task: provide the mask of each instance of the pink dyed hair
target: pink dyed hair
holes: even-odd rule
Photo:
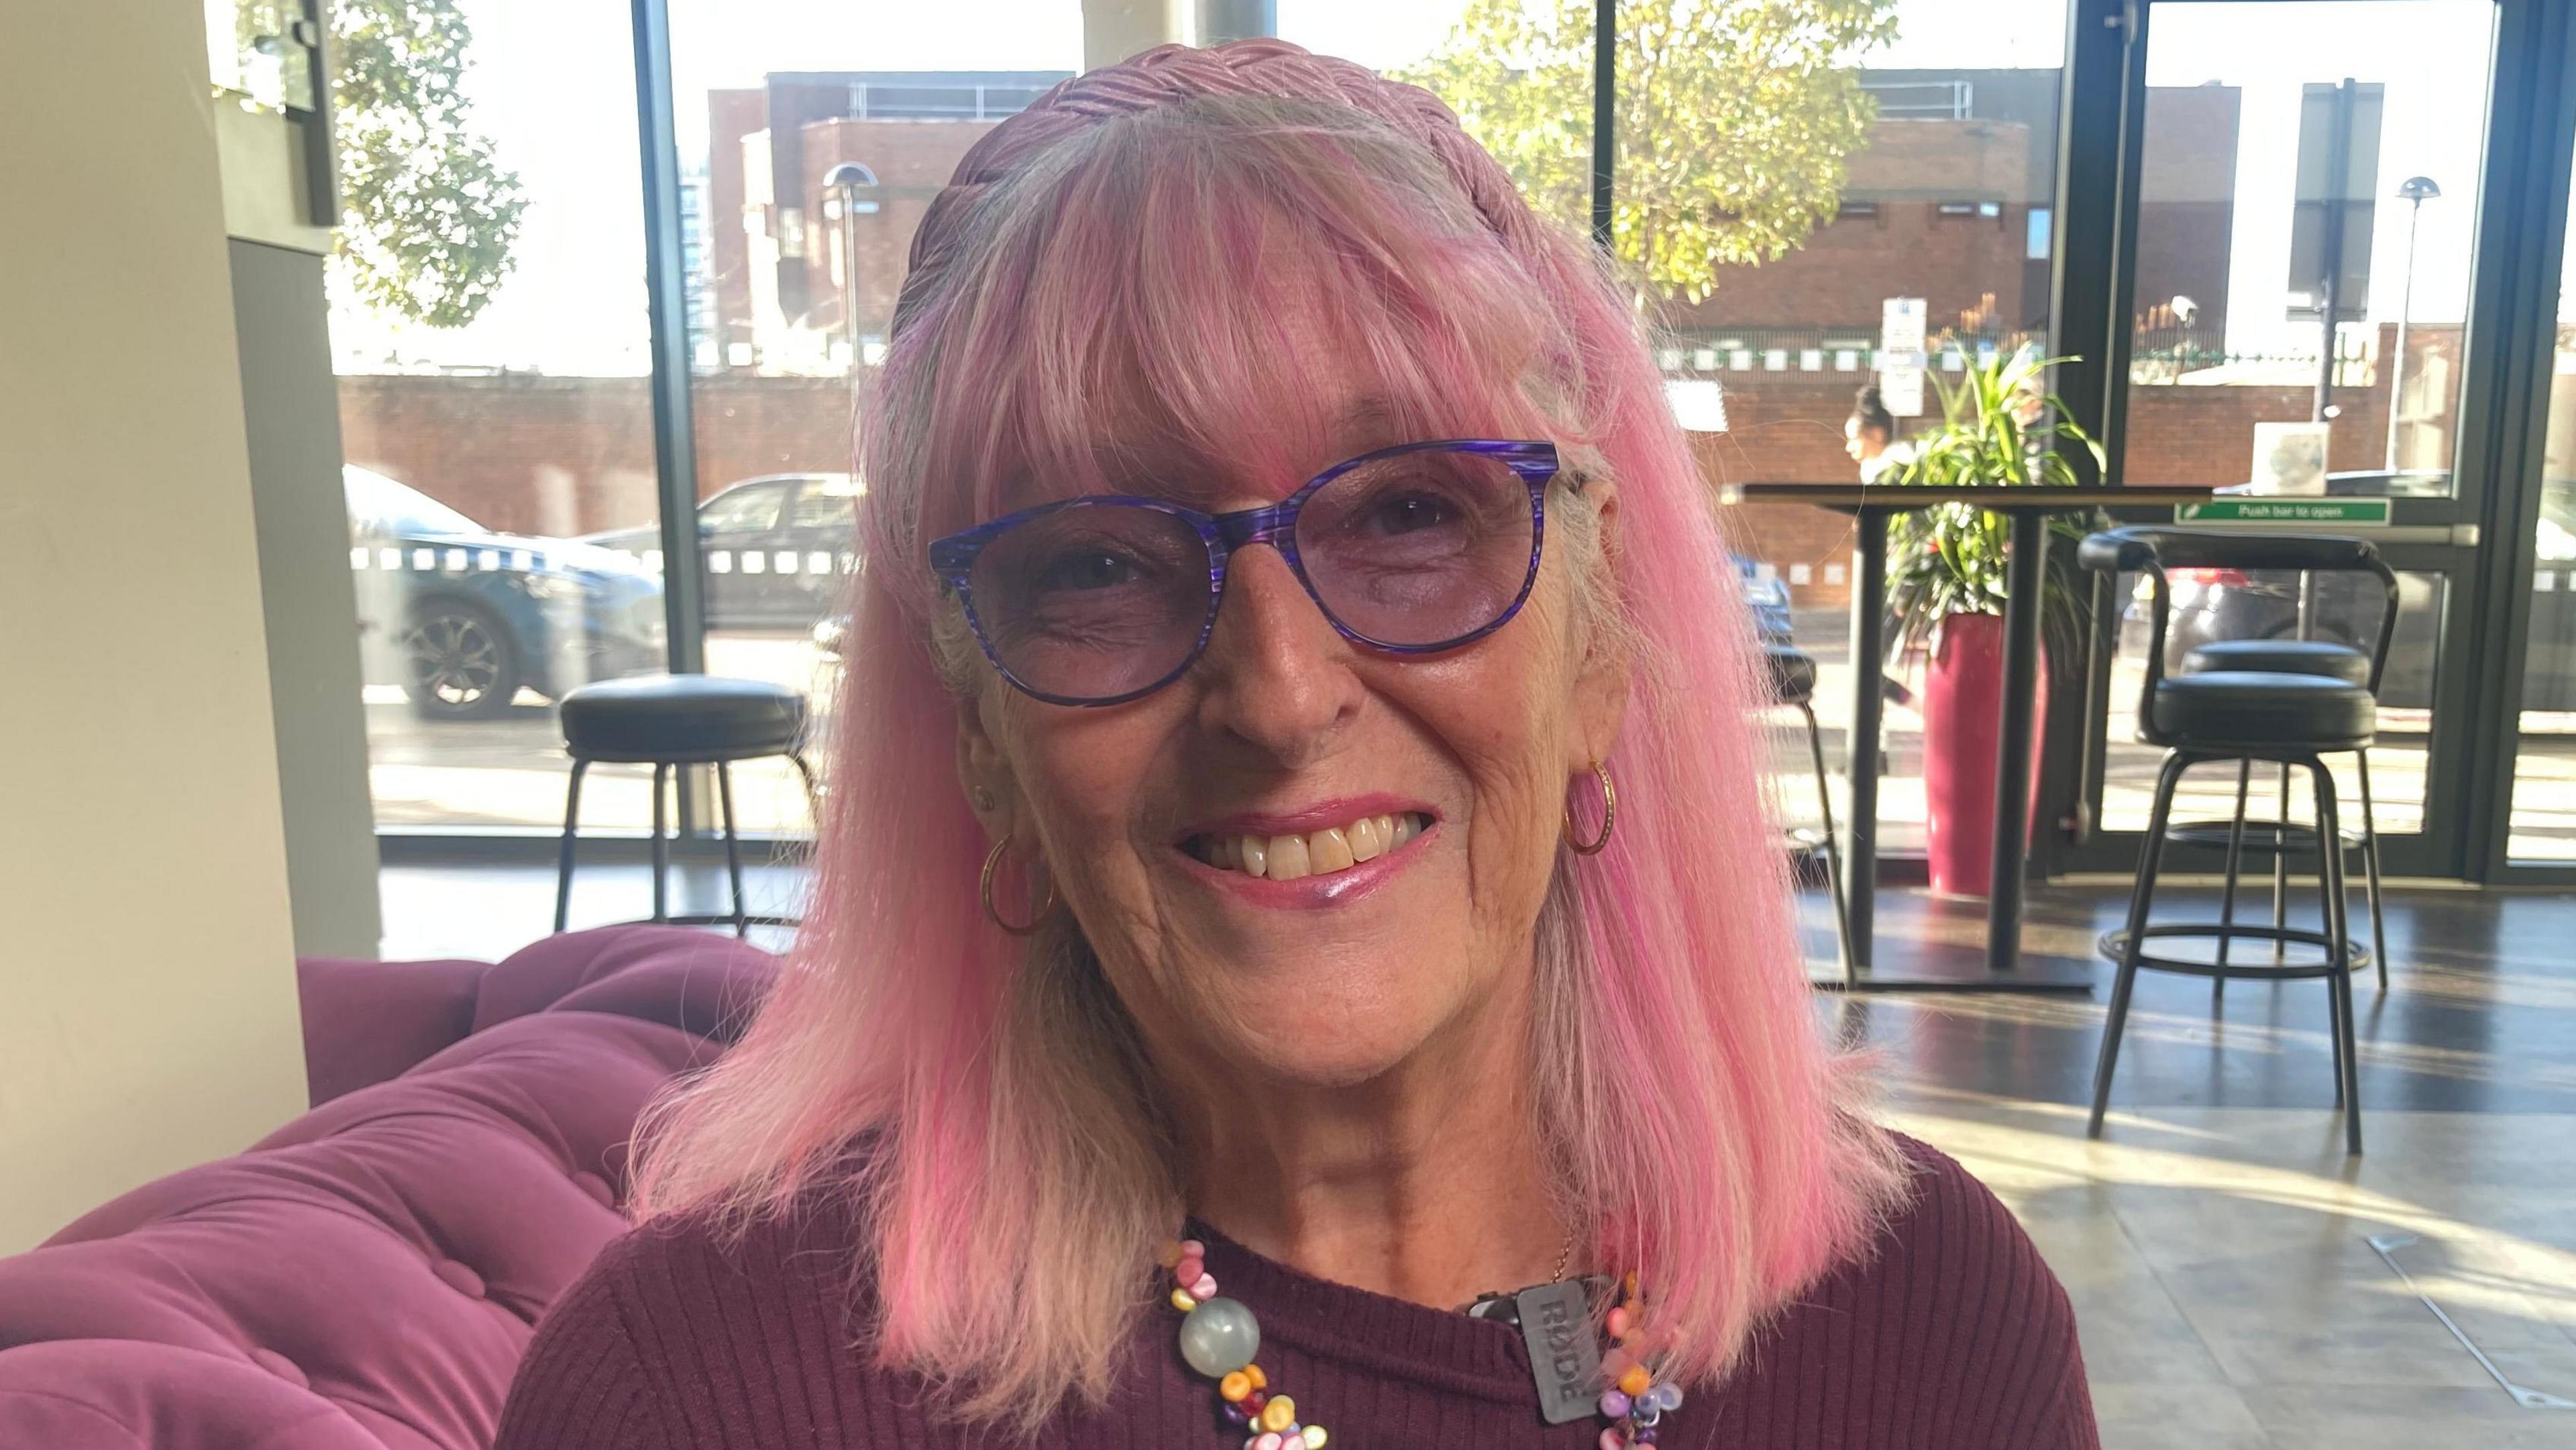
[[[1253,476],[1290,478],[1326,403],[1313,348],[1285,345],[1282,298],[1315,297],[1298,316],[1404,420],[1537,429],[1618,481],[1620,528],[1605,549],[1574,493],[1553,491],[1581,600],[1636,656],[1630,712],[1611,761],[1621,792],[1615,840],[1592,859],[1565,852],[1540,920],[1531,1092],[1561,1201],[1595,1229],[1600,1255],[1639,1273],[1676,1374],[1706,1380],[1732,1365],[1762,1316],[1861,1243],[1902,1177],[1888,1140],[1855,1109],[1855,1081],[1816,1030],[1764,787],[1752,633],[1706,497],[1627,304],[1583,242],[1548,228],[1433,96],[1276,41],[1199,51],[1171,46],[1069,81],[977,143],[918,230],[891,353],[862,417],[863,557],[813,906],[784,976],[740,1046],[660,1105],[646,1130],[638,1199],[649,1215],[695,1209],[736,1224],[818,1191],[855,1197],[877,1354],[956,1392],[959,1414],[1030,1427],[1066,1401],[1103,1393],[1150,1298],[1150,1255],[1183,1214],[1181,1175],[1130,1023],[1072,923],[1020,943],[987,924],[976,899],[985,840],[955,781],[953,699],[981,670],[923,564],[927,540],[998,511],[1004,491],[1097,492],[1120,485],[1123,444],[1177,441]]]

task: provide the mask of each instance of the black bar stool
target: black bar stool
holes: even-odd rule
[[[2293,639],[2212,640],[2187,652],[2181,665],[2185,674],[2233,671],[2320,675],[2369,688],[2370,658],[2358,649],[2334,641]],[[2382,894],[2382,867],[2367,749],[2355,751],[2359,792],[2363,811],[2360,839],[2365,873],[2365,895],[2372,928],[2372,956],[2379,992],[2387,992],[2388,965]],[[2289,770],[2282,768],[2277,819],[2268,822],[2244,820],[2252,761],[2240,762],[2233,841],[2268,843],[2275,857],[2274,926],[2286,925],[2286,851],[2278,849],[2289,818]],[[2229,862],[2229,888],[2221,920],[2232,920],[2237,863]],[[2213,996],[2224,993],[2225,975],[2222,971],[2213,979]],[[2263,828],[2264,836],[2249,837],[2243,833],[2248,825]],[[2226,965],[2223,943],[2218,965]]]
[[[751,924],[797,926],[796,918],[749,915],[746,908],[729,766],[734,761],[783,755],[792,761],[803,779],[810,807],[817,797],[814,777],[799,748],[807,717],[805,697],[795,690],[768,682],[699,675],[658,675],[604,681],[579,687],[562,697],[557,711],[572,764],[560,851],[554,931],[565,931],[574,861],[582,780],[591,763],[653,763],[653,922],[702,926],[730,922],[740,938]],[[667,909],[668,843],[665,832],[665,783],[682,765],[710,763],[716,767],[732,904],[729,914],[671,916]]]
[[[1807,851],[1823,851],[1835,921],[1839,962],[1848,983],[1854,975],[1850,938],[1850,915],[1846,904],[1840,853],[1834,825],[1819,722],[1812,705],[1818,670],[1815,658],[1787,644],[1765,645],[1770,697],[1775,704],[1797,708],[1803,718],[1812,761],[1822,823],[1820,842],[1803,832],[1793,833]]]
[[[2337,1105],[2343,1112],[2348,1153],[2362,1151],[2351,973],[2367,957],[2350,942],[2341,832],[2333,780],[2321,756],[2366,750],[2376,731],[2375,693],[2389,651],[2397,605],[2397,579],[2371,544],[2358,539],[2245,534],[2139,527],[2092,535],[2078,549],[2082,567],[2107,572],[2141,571],[2151,581],[2154,614],[2137,719],[2140,740],[2166,747],[2125,929],[2104,935],[2098,949],[2118,964],[2096,1074],[2087,1133],[2099,1137],[2136,974],[2142,968],[2208,976],[2230,975],[2268,980],[2323,978],[2328,988]],[[2149,923],[2156,881],[2167,843],[2202,839],[2207,823],[2179,825],[2171,819],[2176,788],[2190,765],[2227,760],[2240,765],[2239,803],[2228,833],[2227,901],[2231,906],[2245,838],[2243,783],[2254,760],[2306,769],[2314,789],[2315,827],[2303,833],[2274,822],[2274,846],[2285,853],[2305,841],[2318,855],[2323,932],[2236,923],[2230,911],[2220,923]],[[2332,674],[2226,669],[2167,675],[2163,664],[2172,602],[2167,570],[2181,568],[2371,573],[2381,580],[2386,603],[2362,682]],[[2219,949],[2214,961],[2147,953],[2149,940],[2214,939]],[[2284,953],[2270,964],[2226,965],[2226,948],[2239,939],[2273,942]],[[2287,960],[2290,944],[2318,949],[2315,962]]]

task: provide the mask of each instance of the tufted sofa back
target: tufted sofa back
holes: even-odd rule
[[[666,1081],[729,1043],[776,971],[773,957],[727,938],[675,928],[619,927],[547,939],[490,968],[472,964],[304,963],[302,980],[315,1108],[243,1153],[150,1183],[94,1210],[32,1252],[0,1261],[0,1449],[103,1450],[107,1447],[465,1450],[488,1446],[507,1387],[539,1316],[622,1228],[627,1142],[640,1108]]]

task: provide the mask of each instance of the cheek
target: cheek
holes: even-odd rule
[[[1154,711],[1130,709],[1113,712],[1060,710],[1030,702],[1027,710],[1014,709],[1005,736],[1018,785],[1035,819],[1020,828],[1041,835],[1061,885],[1079,901],[1123,897],[1128,893],[1114,885],[1141,870],[1136,831],[1140,805],[1157,774],[1170,727]]]
[[[1463,770],[1467,792],[1466,859],[1478,916],[1519,922],[1533,914],[1554,862],[1566,789],[1565,768],[1575,716],[1560,610],[1535,610],[1526,632],[1516,628],[1496,635],[1455,678],[1428,676],[1406,692],[1409,706]]]

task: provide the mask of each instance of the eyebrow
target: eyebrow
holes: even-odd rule
[[[1159,428],[1145,433],[1095,441],[1089,447],[1092,468],[1110,493],[1154,497],[1210,512],[1232,491],[1230,484],[1240,476],[1240,465],[1220,458],[1190,439]],[[1400,436],[1402,412],[1388,395],[1373,392],[1354,399],[1334,414],[1321,433],[1329,445],[1314,472],[1383,447],[1416,440]],[[1023,471],[1003,492],[1005,510],[1025,506],[1043,491],[1032,487],[1033,480]],[[1308,472],[1293,482],[1300,485],[1313,475]]]

